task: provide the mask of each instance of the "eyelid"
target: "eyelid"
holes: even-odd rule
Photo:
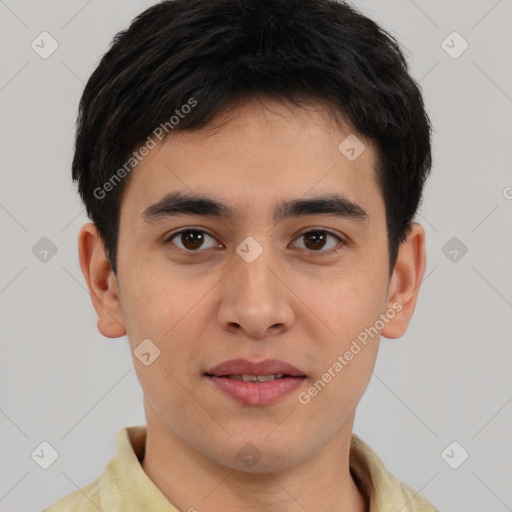
[[[320,232],[326,233],[334,237],[338,242],[338,246],[326,250],[310,251],[306,251],[312,254],[328,254],[335,251],[339,250],[339,245],[343,246],[348,244],[348,241],[344,237],[337,233],[330,230],[330,229],[322,227],[308,227],[297,234],[293,241],[298,239],[304,235],[309,233]]]
[[[324,232],[330,234],[335,237],[339,239],[340,241],[347,242],[347,240],[339,233],[332,230],[328,228],[316,226],[313,227],[309,227],[304,229],[305,230],[300,231],[297,237],[301,236],[307,233],[314,232]]]
[[[196,226],[186,226],[170,233],[163,237],[163,243],[166,244],[170,243],[172,239],[181,234],[186,232],[197,231],[205,234],[216,240],[219,244],[224,245],[218,241],[216,236],[211,233],[206,229],[202,227]],[[189,252],[202,252],[200,251],[186,251]]]
[[[198,231],[203,232],[214,238],[217,238],[209,232],[206,228],[198,226],[190,225],[192,226],[187,226],[180,228],[178,228],[169,233],[168,233],[163,237],[164,241],[168,241],[171,239],[175,236],[184,232],[191,231]]]

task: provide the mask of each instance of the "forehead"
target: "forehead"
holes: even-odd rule
[[[133,170],[125,191],[121,209],[141,216],[146,209],[172,191],[215,198],[232,206],[231,210],[243,218],[250,206],[264,210],[268,206],[269,216],[274,215],[277,200],[323,195],[341,194],[354,203],[367,205],[366,211],[384,206],[375,174],[376,155],[371,142],[355,134],[346,122],[340,126],[322,105],[313,103],[307,104],[304,108],[270,99],[249,101],[219,115],[205,128],[194,131],[174,132],[156,146]]]

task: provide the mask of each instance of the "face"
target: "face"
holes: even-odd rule
[[[249,442],[264,456],[253,471],[275,471],[327,452],[330,445],[350,435],[356,407],[368,383],[376,359],[380,332],[396,323],[401,307],[396,305],[398,281],[390,278],[384,201],[374,173],[376,154],[367,139],[361,156],[349,160],[337,147],[352,132],[335,124],[319,106],[306,110],[267,99],[247,103],[225,118],[221,116],[205,130],[173,134],[144,158],[131,175],[121,204],[116,293],[109,312],[127,334],[133,354],[144,339],[161,352],[147,367],[134,355],[134,364],[144,393],[148,430],[156,423],[209,459],[229,467],[249,470],[237,454]],[[212,377],[210,369],[234,358],[257,362],[273,358],[294,366],[302,376],[268,383],[244,383],[232,378]],[[181,202],[184,195],[209,199],[210,203]],[[237,395],[224,391],[237,388]]]

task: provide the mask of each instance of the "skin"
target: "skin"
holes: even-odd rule
[[[337,148],[351,130],[335,123],[321,106],[311,103],[307,110],[266,98],[250,101],[216,118],[207,128],[194,132],[173,133],[132,171],[121,205],[117,279],[111,270],[94,223],[84,225],[79,236],[80,264],[98,316],[98,329],[104,336],[114,338],[127,334],[132,351],[147,337],[161,349],[160,357],[146,367],[134,356],[134,365],[143,390],[147,427],[147,445],[142,467],[152,481],[179,510],[218,511],[368,511],[368,504],[349,473],[349,447],[356,407],[369,382],[376,359],[380,334],[372,339],[306,406],[298,402],[297,394],[310,388],[365,329],[398,302],[402,308],[380,331],[383,336],[394,339],[403,335],[414,310],[425,267],[425,234],[420,224],[413,223],[407,240],[401,244],[393,274],[389,274],[385,206],[374,172],[376,154],[370,142],[361,137],[367,149],[352,163]],[[308,375],[301,388],[272,404],[263,406],[241,404],[223,394],[203,375],[205,371],[226,360],[241,357],[258,361],[273,357],[291,363]],[[237,211],[232,221],[200,216],[164,217],[150,225],[140,216],[145,209],[173,191],[198,193],[229,204]],[[292,218],[274,223],[270,214],[280,201],[314,196],[335,191],[361,206],[369,216],[365,222],[323,214]],[[209,234],[195,254],[179,235],[171,243],[163,240],[175,231],[192,226]],[[250,235],[263,247],[263,253],[250,265],[235,252],[236,247]],[[246,468],[236,455],[247,442],[255,445],[263,456],[252,468]],[[305,233],[312,228],[328,230],[348,242],[343,245],[330,236],[317,251]]]

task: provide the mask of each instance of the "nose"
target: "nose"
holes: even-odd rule
[[[229,332],[257,339],[264,339],[271,335],[275,335],[289,329],[294,321],[293,294],[287,286],[284,278],[279,272],[277,263],[269,251],[265,250],[255,261],[248,263],[236,254],[234,265],[221,282],[221,301],[218,313],[218,322],[223,329]]]

